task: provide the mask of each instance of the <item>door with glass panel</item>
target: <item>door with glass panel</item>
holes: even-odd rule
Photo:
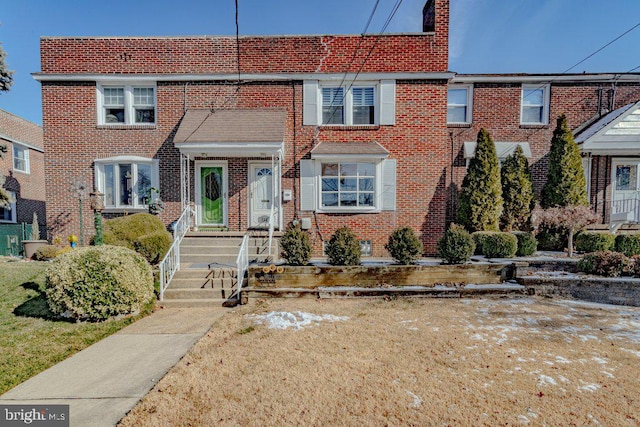
[[[226,226],[227,220],[227,169],[225,164],[219,163],[197,163],[196,170],[196,185],[197,217],[198,225],[205,226]]]
[[[613,176],[612,213],[634,212],[634,221],[640,221],[640,206],[639,202],[640,182],[640,177],[639,170],[640,160],[618,160],[613,162]]]
[[[275,201],[275,197],[277,193],[277,181],[271,164],[251,164],[249,168],[250,180],[249,221],[249,226],[253,228],[269,228],[269,218],[271,214],[271,205],[274,204],[274,213],[273,217],[274,225],[277,229],[279,213]]]

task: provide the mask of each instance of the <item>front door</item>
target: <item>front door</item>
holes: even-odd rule
[[[622,160],[624,159],[617,159],[613,161],[613,178],[612,213],[618,213],[633,212],[635,221],[640,220],[640,206],[639,202],[640,180],[640,161],[636,159]]]
[[[249,226],[253,228],[269,228],[269,218],[271,211],[271,205],[275,202],[274,185],[277,186],[277,181],[271,164],[256,163],[252,163],[249,168],[250,180],[249,220]],[[274,204],[274,226],[277,227],[279,213],[277,208]]]
[[[226,164],[221,163],[199,162],[196,165],[196,189],[197,211],[197,222],[199,226],[216,226],[223,227],[227,225],[227,169]]]

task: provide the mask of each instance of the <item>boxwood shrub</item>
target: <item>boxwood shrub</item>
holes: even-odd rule
[[[103,239],[104,244],[119,246],[123,246],[136,251],[145,257],[149,263],[154,264],[162,260],[173,241],[173,236],[167,231],[163,222],[156,216],[146,213],[137,213],[132,215],[128,215],[107,220],[104,222]]]
[[[342,265],[347,266],[360,264],[361,250],[360,242],[352,231],[347,227],[343,227],[336,230],[327,244],[325,249],[330,265]]]
[[[473,238],[469,232],[465,230],[463,226],[455,224],[451,224],[448,230],[446,230],[443,236],[437,243],[437,250],[439,255],[446,264],[461,264],[467,262],[474,253],[475,247],[475,243]]]
[[[99,321],[115,316],[136,313],[154,298],[153,277],[151,267],[141,255],[127,248],[107,245],[79,248],[58,256],[46,271],[46,298],[52,312],[61,316],[78,320]]]
[[[503,232],[497,232],[484,237],[482,252],[487,258],[510,258],[516,255],[517,247],[517,237],[511,233]]]
[[[627,256],[632,256],[640,253],[640,234],[621,234],[616,236],[615,243],[615,251],[623,253]]]
[[[285,259],[289,265],[299,266],[303,266],[309,263],[312,253],[312,248],[309,235],[306,231],[302,230],[299,225],[290,224],[280,240],[281,253],[280,256]]]
[[[601,251],[610,251],[614,249],[616,236],[609,232],[592,232],[586,231],[578,234],[575,239],[575,247],[577,251],[587,253]]]
[[[137,238],[133,243],[134,250],[143,256],[151,264],[156,264],[161,261],[173,243],[173,238],[170,233],[164,230],[156,232],[143,235]]]
[[[488,236],[499,233],[495,231],[478,231],[471,234],[473,238],[475,244],[475,248],[474,255],[484,255],[483,251],[484,243]]]
[[[385,247],[390,254],[399,264],[406,265],[412,264],[423,252],[423,247],[421,241],[415,234],[412,228],[408,227],[400,227],[392,232]]]
[[[515,231],[511,233],[516,236],[517,240],[517,247],[516,256],[528,256],[532,255],[536,252],[538,243],[537,240],[533,234],[529,232],[519,231]]]

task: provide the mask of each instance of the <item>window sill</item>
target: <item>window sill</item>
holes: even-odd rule
[[[380,129],[380,125],[374,125],[320,125],[319,128],[325,130],[323,129],[330,130],[344,130],[348,131],[355,130],[367,130],[367,131]]]
[[[124,124],[115,124],[111,125],[105,124],[100,124],[95,127],[98,129],[106,129],[129,130],[136,130],[140,129],[143,130],[156,129],[158,124],[134,124],[130,125]]]
[[[323,214],[376,214],[382,212],[378,209],[358,209],[356,208],[352,209],[345,208],[341,209],[318,209],[316,213]]]
[[[447,127],[454,128],[470,128],[472,127],[472,123],[447,123]]]
[[[523,124],[521,123],[519,127],[522,129],[548,129],[550,125],[546,124]]]
[[[30,171],[24,171],[17,169],[14,168],[13,171],[23,175],[30,175]]]
[[[0,220],[0,224],[17,224],[17,221],[5,220]]]
[[[134,213],[142,212],[146,212],[148,211],[148,207],[122,207],[120,208],[106,208],[101,212],[104,213],[121,213],[136,212]]]

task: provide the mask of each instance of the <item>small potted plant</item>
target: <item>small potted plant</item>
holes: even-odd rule
[[[40,235],[37,212],[36,214],[34,211],[33,216],[31,232],[29,240],[23,240],[24,254],[26,258],[31,259],[36,252],[38,248],[39,248],[48,244],[47,240],[40,239]]]
[[[157,215],[162,212],[163,212],[164,208],[164,204],[159,195],[160,191],[155,187],[151,187],[147,192],[148,210],[150,214]],[[154,199],[154,195],[153,197],[154,192],[157,195]]]

